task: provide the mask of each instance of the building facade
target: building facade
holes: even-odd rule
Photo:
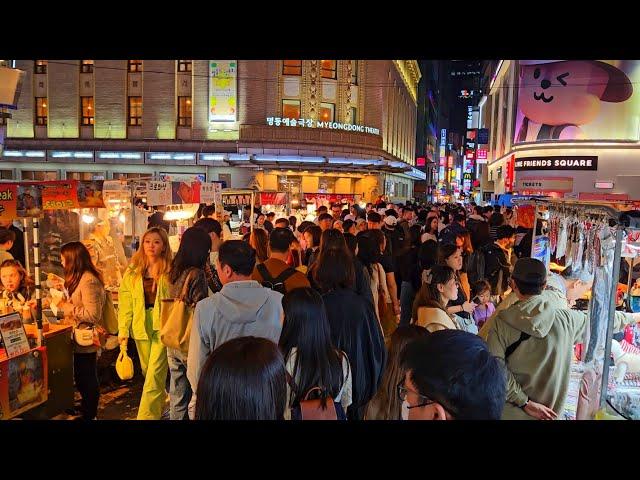
[[[14,66],[26,72],[17,110],[0,127],[6,132],[0,177],[23,180],[84,179],[114,179],[151,176],[196,177],[208,181],[224,181],[228,187],[241,188],[256,184],[261,190],[357,194],[366,202],[384,193],[393,201],[405,201],[413,197],[413,182],[424,178],[424,173],[415,168],[417,87],[421,74],[416,60],[231,60],[17,60]]]
[[[489,95],[481,104],[481,125],[490,129],[490,138],[488,166],[483,183],[484,188],[497,194],[509,192],[591,200],[640,199],[640,171],[635,160],[640,153],[640,92],[638,86],[640,74],[640,62],[613,60],[582,60],[578,61],[554,60],[502,60],[492,77]]]

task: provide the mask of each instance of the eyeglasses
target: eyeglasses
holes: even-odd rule
[[[416,405],[409,406],[406,408],[411,409],[430,405],[436,403],[426,396],[407,388],[404,384],[404,381],[401,381],[397,386],[397,390],[400,401],[405,401],[408,393],[410,392],[416,395],[421,398],[425,399],[425,401]]]

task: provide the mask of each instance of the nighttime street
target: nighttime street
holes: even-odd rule
[[[292,421],[545,420],[640,420],[640,166],[640,60],[413,59],[253,60],[118,59],[105,55],[93,60],[0,60],[0,420],[99,422],[105,420],[195,426],[194,421],[265,420]]]

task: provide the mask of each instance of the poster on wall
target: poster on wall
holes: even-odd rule
[[[531,257],[535,259],[539,260],[544,263],[548,270],[550,263],[550,253],[549,236],[536,236],[532,248]]]
[[[209,60],[209,122],[233,122],[237,120],[237,61],[233,60]]]
[[[0,220],[12,220],[16,218],[17,214],[17,185],[13,184],[2,184],[0,187]]]
[[[172,190],[172,204],[195,204],[200,203],[200,182],[171,182]]]
[[[268,205],[287,205],[287,194],[283,192],[261,192],[259,197],[261,206]]]
[[[169,205],[173,203],[172,192],[172,182],[152,181],[147,182],[147,205],[152,206],[156,206]]]
[[[205,183],[200,183],[200,202],[207,204],[216,204],[214,205],[222,204],[222,182],[209,182]]]
[[[4,346],[7,358],[12,358],[21,354],[28,352],[30,348],[27,336],[19,313],[13,311],[13,313],[6,315],[0,317],[0,333]]]
[[[637,87],[640,77],[640,61],[634,60],[520,60],[518,64],[519,76],[518,98],[514,134],[514,143],[543,141],[583,139],[588,140],[638,140],[638,131],[640,124],[640,94]]]
[[[46,347],[39,348],[24,354],[0,363],[0,402],[2,414],[0,418],[5,419],[14,417],[46,401],[48,396],[47,353]]]

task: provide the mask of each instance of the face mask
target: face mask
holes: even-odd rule
[[[408,401],[404,400],[402,403],[401,408],[401,416],[402,420],[409,420],[409,414],[410,410],[408,409],[409,405]]]

